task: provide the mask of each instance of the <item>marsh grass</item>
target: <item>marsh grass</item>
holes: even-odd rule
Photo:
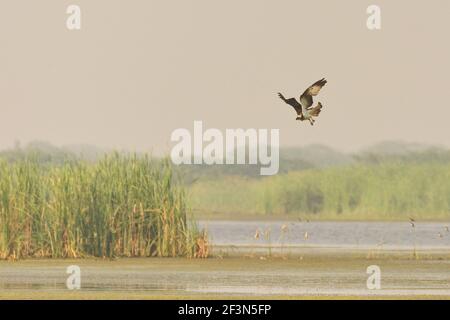
[[[195,255],[198,232],[195,225],[188,222],[184,190],[174,182],[173,171],[168,160],[154,160],[148,156],[125,155],[114,152],[93,165],[79,160],[66,162],[59,166],[43,167],[32,156],[11,164],[0,159],[0,257],[14,259],[30,257],[73,258],[89,256],[102,257],[146,257],[150,256],[169,257],[182,256],[191,257]]]
[[[238,214],[242,216],[306,217],[310,219],[343,220],[405,220],[411,215],[423,220],[431,219],[446,220],[450,219],[450,165],[438,163],[412,164],[395,163],[384,163],[376,165],[361,164],[323,169],[314,169],[288,173],[265,178],[253,179],[234,176],[223,177],[219,179],[199,181],[190,186],[191,204],[199,216],[210,213],[210,216],[225,214]]]

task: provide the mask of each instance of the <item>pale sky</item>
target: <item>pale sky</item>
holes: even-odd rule
[[[57,145],[72,144],[90,144],[107,147],[168,152],[170,148],[170,133],[177,128],[193,129],[193,120],[202,120],[206,128],[280,128],[280,145],[288,146],[318,143],[349,151],[383,140],[401,140],[450,146],[450,94],[448,76],[450,72],[450,0],[413,1],[349,0],[345,1],[253,0],[70,0],[1,0],[0,6],[0,149],[12,146],[17,141],[45,140]],[[276,94],[279,90],[287,97],[298,97],[309,85],[324,76],[329,81],[317,98],[325,106],[315,126],[296,121],[293,109],[279,100]],[[81,31],[69,31],[66,27],[66,7],[71,4],[80,5],[82,12]],[[367,8],[371,3],[381,6],[382,30],[372,32],[366,28]]]

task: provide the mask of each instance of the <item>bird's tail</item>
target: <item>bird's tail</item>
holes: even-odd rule
[[[322,105],[319,101],[317,105],[317,106],[311,109],[310,112],[311,116],[313,116],[317,117],[320,113],[323,106]]]

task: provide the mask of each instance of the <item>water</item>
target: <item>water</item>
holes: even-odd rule
[[[418,296],[431,296],[450,297],[450,261],[447,256],[427,260],[401,259],[397,256],[375,260],[362,257],[343,258],[338,254],[334,256],[324,256],[319,254],[300,258],[262,260],[258,258],[201,259],[144,258],[111,260],[95,259],[65,260],[60,259],[36,260],[27,260],[15,262],[0,261],[0,299],[10,298],[21,299],[54,298],[60,299],[71,298],[88,299],[111,298],[118,299],[171,297],[172,298],[216,298],[238,296],[257,297],[261,296],[274,297],[323,296],[368,296],[372,295],[413,297]],[[382,290],[368,290],[366,286],[368,276],[366,272],[367,267],[374,264],[379,265],[382,271]],[[66,267],[73,264],[79,265],[81,270],[81,290],[68,290],[66,286],[67,275]]]
[[[446,227],[450,226],[450,222],[416,222],[414,229],[409,222],[318,222],[254,221],[216,221],[199,221],[199,227],[207,229],[213,245],[220,246],[278,246],[346,248],[371,248],[375,247],[383,249],[450,249],[450,233]],[[254,238],[259,229],[259,239]]]
[[[25,260],[16,262],[0,261],[0,298],[79,298],[83,299],[98,298],[112,298],[117,299],[167,297],[181,298],[245,296],[252,297],[266,296],[270,297],[333,296],[403,296],[408,297],[429,296],[450,297],[450,233],[445,229],[450,223],[422,222],[416,223],[414,228],[407,222],[303,222],[265,221],[199,221],[200,226],[207,229],[213,245],[220,248],[220,253],[228,251],[230,246],[252,253],[233,258],[219,255],[212,259],[156,258],[126,259],[111,260],[107,259],[85,259],[73,260],[53,259]],[[66,267],[74,264],[79,265],[82,271],[82,289],[76,292],[66,289]],[[366,288],[368,265],[378,265],[382,272],[382,289],[373,291]],[[421,249],[419,256],[413,256],[411,252],[396,249]],[[260,231],[259,239],[255,239],[256,230]],[[270,255],[277,250],[283,255]]]

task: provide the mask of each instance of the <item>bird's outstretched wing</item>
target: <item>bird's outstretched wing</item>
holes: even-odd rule
[[[286,103],[290,105],[294,108],[298,115],[301,115],[302,113],[302,107],[300,103],[294,98],[291,98],[287,99],[280,93],[278,93],[278,96]]]
[[[305,91],[301,96],[300,98],[300,102],[305,109],[309,109],[312,106],[313,102],[313,96],[317,96],[321,89],[327,82],[323,77],[322,79],[316,82],[307,89]]]

